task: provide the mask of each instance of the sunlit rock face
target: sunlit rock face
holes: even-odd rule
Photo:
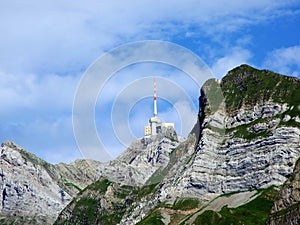
[[[103,164],[97,168],[98,173],[100,177],[105,177],[110,179],[110,180],[134,186],[140,186],[144,185],[153,174],[158,170],[164,168],[168,165],[170,157],[171,152],[179,145],[183,138],[178,138],[174,129],[168,126],[168,129],[164,129],[161,133],[154,136],[140,138],[135,141],[116,159],[109,162]]]
[[[7,142],[2,144],[0,151],[0,197],[1,201],[0,210],[0,215],[6,217],[11,223],[15,218],[16,224],[42,224],[53,223],[59,213],[79,191],[75,188],[82,188],[96,180],[96,170],[92,167],[101,164],[93,161],[78,160],[70,164],[64,164],[52,165],[46,162],[20,147],[12,142]]]
[[[268,187],[273,184],[282,184],[292,172],[296,161],[300,155],[300,124],[298,120],[300,99],[300,83],[299,79],[276,74],[268,70],[260,71],[246,65],[243,65],[231,71],[222,80],[219,87],[219,81],[210,80],[203,86],[200,98],[200,106],[198,126],[198,143],[187,164],[182,166],[171,180],[167,180],[162,190],[161,198],[182,196],[202,196],[207,199],[223,193]]]

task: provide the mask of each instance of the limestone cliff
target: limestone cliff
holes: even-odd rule
[[[140,138],[133,142],[118,158],[107,163],[104,163],[97,167],[98,174],[102,177],[108,178],[113,181],[134,186],[140,186],[145,184],[150,178],[155,172],[164,168],[168,165],[171,153],[180,143],[174,130],[173,131],[171,136],[166,135],[163,133],[158,135],[154,137],[146,137]]]
[[[166,179],[165,188],[162,188],[162,198],[172,193],[181,196],[200,196],[204,195],[209,198],[217,194],[268,187],[273,184],[282,184],[292,172],[296,161],[300,154],[300,122],[299,118],[300,108],[300,80],[266,71],[260,71],[245,65],[243,65],[231,71],[222,79],[221,87],[224,98],[215,106],[211,107],[215,97],[210,91],[217,92],[209,89],[213,84],[209,84],[202,89],[200,100],[201,109],[199,115],[199,139],[198,146],[192,154],[192,158],[185,168],[175,175],[176,183]],[[221,96],[217,96],[218,101]]]

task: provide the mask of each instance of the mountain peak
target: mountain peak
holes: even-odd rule
[[[284,102],[291,106],[295,106],[297,108],[300,103],[300,81],[298,78],[279,74],[268,70],[259,70],[245,64],[242,65],[231,70],[222,80],[221,85],[226,102],[227,109],[230,111],[234,111],[240,108],[244,105],[253,106],[259,103],[263,103],[269,101],[280,103]]]

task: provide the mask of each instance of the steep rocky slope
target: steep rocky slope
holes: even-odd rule
[[[279,225],[283,224],[288,225],[300,224],[300,159],[299,159],[294,169],[294,171],[289,178],[284,184],[279,193],[278,199],[274,204],[272,208],[271,215],[269,221],[265,224],[270,225]]]
[[[245,65],[231,71],[222,79],[221,86],[225,103],[220,103],[218,108],[213,111],[210,106],[215,97],[219,100],[220,96],[210,96],[210,92],[217,93],[213,90],[209,90],[212,85],[204,86],[200,99],[200,105],[204,105],[199,112],[200,121],[200,141],[191,161],[184,171],[177,175],[176,183],[167,181],[166,192],[179,193],[183,196],[194,196],[219,194],[256,188],[263,188],[275,184],[282,184],[292,171],[296,161],[300,154],[300,119],[299,115],[300,109],[300,83],[299,79],[283,76],[267,71],[260,71]]]
[[[44,161],[12,142],[7,142],[2,144],[0,151],[1,155],[0,160],[0,197],[1,201],[0,212],[0,218],[1,224],[52,224],[61,210],[67,205],[80,189],[97,180],[96,168],[100,163],[94,161],[78,160],[70,164],[63,164],[53,165]]]
[[[239,220],[246,224],[264,224],[273,203],[276,199],[277,188],[271,185],[282,185],[293,171],[295,163],[300,154],[300,80],[296,78],[280,75],[267,70],[257,70],[245,64],[232,70],[221,81],[210,80],[203,86],[199,100],[200,109],[198,121],[188,138],[185,142],[173,146],[167,145],[164,150],[162,163],[149,169],[147,165],[147,159],[155,159],[149,155],[157,155],[157,149],[148,154],[149,148],[143,147],[143,161],[138,157],[131,158],[131,154],[136,155],[141,146],[130,148],[124,154],[124,163],[120,165],[121,159],[117,164],[111,163],[106,170],[110,171],[111,177],[115,182],[128,183],[132,185],[152,184],[153,188],[152,192],[130,205],[124,212],[119,224],[172,224],[201,224],[202,214],[227,218],[219,223],[230,221],[235,212],[242,214],[250,213],[249,221]],[[218,215],[210,208],[205,208],[209,203],[223,194],[245,191],[258,190],[255,198],[236,206],[236,209],[222,209]],[[63,218],[72,218],[72,206],[68,206],[60,216],[60,223],[64,223]],[[260,207],[255,208],[255,204],[263,206],[264,210]],[[103,167],[99,171],[106,171]],[[133,161],[132,166],[128,167]]]
[[[135,141],[116,159],[106,163],[104,163],[97,168],[98,174],[102,177],[106,177],[113,181],[120,182],[126,184],[135,186],[139,186],[144,185],[153,174],[158,170],[160,170],[165,167],[169,162],[170,154],[180,143],[176,134],[175,130],[173,128],[165,132],[160,134],[156,137],[148,137],[140,138]]]

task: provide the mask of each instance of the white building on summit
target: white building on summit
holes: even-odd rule
[[[169,128],[167,127],[172,127],[174,130],[174,123],[162,123],[161,119],[157,117],[157,104],[156,87],[156,80],[154,77],[154,104],[153,106],[154,116],[149,119],[149,121],[150,125],[144,127],[144,135],[147,136],[151,136],[156,135],[162,132],[162,129]]]

